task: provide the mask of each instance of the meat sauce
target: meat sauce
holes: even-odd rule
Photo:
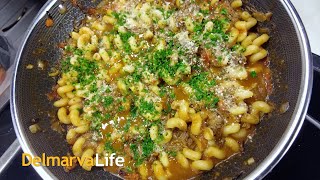
[[[273,89],[268,57],[250,64],[250,56],[245,57],[241,54],[247,50],[238,42],[229,42],[232,28],[241,18],[242,9],[233,5],[228,1],[219,1],[213,4],[208,1],[187,1],[181,4],[176,1],[167,0],[154,3],[129,1],[124,4],[120,1],[104,1],[95,9],[89,9],[87,17],[79,29],[73,32],[73,38],[66,43],[60,43],[58,47],[65,48],[64,59],[61,63],[64,77],[69,77],[70,84],[81,86],[72,92],[77,95],[78,89],[88,91],[82,97],[81,118],[90,122],[92,129],[83,136],[88,135],[95,146],[90,147],[104,146],[104,153],[114,152],[125,159],[124,167],[109,166],[103,169],[128,179],[150,178],[155,179],[163,177],[167,179],[190,179],[211,168],[243,150],[243,145],[249,136],[254,135],[255,123],[242,122],[242,116],[253,114],[252,106],[255,102],[266,102]],[[189,165],[185,167],[176,159],[177,153],[189,149],[201,153],[200,159],[193,159],[187,156]],[[172,128],[167,122],[174,117],[185,120],[186,128],[176,127]],[[192,133],[194,114],[201,116],[202,121],[199,127],[201,133]],[[209,154],[210,147],[216,147],[224,153],[223,158],[219,158]],[[254,95],[241,99],[234,96],[239,89],[245,91],[249,91]],[[209,169],[201,169],[192,163],[199,160],[203,161],[213,165]],[[82,47],[79,38],[88,33],[91,39],[85,39],[87,47]],[[239,129],[235,132],[228,133],[225,126],[239,125]],[[233,107],[246,108],[245,112],[231,114]],[[226,137],[234,141],[238,146],[226,145]],[[154,126],[157,130],[157,138],[152,138],[151,131]],[[164,138],[168,132],[172,133],[172,138],[166,143]],[[183,119],[181,107],[186,109],[187,117]],[[166,154],[168,163],[160,158],[161,154]],[[50,98],[57,99],[57,93],[52,93]],[[262,119],[263,113],[254,114]],[[161,19],[167,23],[162,28]],[[141,168],[145,166],[146,170],[142,172]],[[135,50],[138,43],[140,49]],[[74,125],[68,125],[71,130]],[[150,16],[154,16],[150,22]],[[243,30],[239,29],[238,34]],[[205,130],[210,133],[205,134]]]

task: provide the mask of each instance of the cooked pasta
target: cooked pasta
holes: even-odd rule
[[[240,151],[247,136],[251,134],[264,115],[272,111],[272,106],[266,101],[272,89],[268,55],[266,44],[270,37],[266,34],[260,34],[254,30],[258,22],[249,11],[242,10],[242,1],[212,0],[197,1],[192,0],[154,1],[116,0],[112,1],[103,1],[94,12],[88,16],[78,31],[71,32],[60,63],[61,73],[55,88],[58,97],[53,104],[57,109],[57,116],[60,122],[67,127],[66,139],[72,148],[74,156],[86,158],[99,154],[98,162],[107,154],[114,153],[125,158],[125,167],[111,168],[106,170],[121,174],[126,179],[150,179],[186,179],[191,178],[204,171],[211,170],[218,163]],[[82,168],[89,171],[94,167],[83,164]]]

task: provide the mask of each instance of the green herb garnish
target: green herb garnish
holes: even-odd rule
[[[221,14],[224,15],[228,15],[228,13],[227,9],[224,8],[221,10]]]
[[[113,14],[112,12],[113,17],[117,19],[117,24],[121,26],[123,26],[126,22],[126,15],[122,13],[113,12]]]
[[[105,149],[106,151],[111,153],[115,152],[115,151],[112,145],[112,142],[108,141],[105,143]]]
[[[256,71],[252,71],[251,70],[250,75],[252,78],[256,78],[257,76],[257,75]]]
[[[218,102],[219,102],[219,98],[215,96],[212,89],[211,88],[216,85],[216,82],[214,80],[210,80],[208,77],[208,73],[207,72],[203,72],[199,74],[193,76],[188,83],[192,88],[194,90],[194,94],[192,94],[192,95],[196,101],[203,101],[206,105],[206,106],[211,108],[215,107]]]
[[[108,107],[114,102],[114,98],[112,96],[108,96],[104,98],[103,105],[106,109]]]

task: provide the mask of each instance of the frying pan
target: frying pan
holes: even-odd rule
[[[270,117],[265,117],[257,127],[255,136],[245,144],[243,153],[234,156],[219,165],[212,170],[201,175],[197,178],[202,179],[243,178],[250,179],[263,178],[277,163],[289,148],[297,135],[304,120],[309,102],[312,85],[312,67],[310,47],[304,28],[293,6],[289,0],[249,0],[245,2],[245,8],[266,12],[270,10],[273,14],[272,21],[266,25],[270,28],[271,39],[267,46],[271,60],[271,68],[273,72],[274,90],[270,97],[270,101],[274,103],[275,110]],[[61,52],[57,44],[69,38],[69,33],[74,29],[74,25],[79,23],[85,16],[84,11],[65,2],[68,10],[66,14],[59,14],[59,0],[53,0],[46,3],[27,31],[25,39],[18,53],[15,73],[12,88],[11,109],[15,131],[22,147],[23,151],[34,156],[40,156],[43,152],[48,156],[63,156],[70,151],[65,139],[65,135],[53,131],[50,126],[51,113],[57,111],[47,99],[46,95],[56,83],[56,79],[48,77],[48,73],[61,57]],[[64,172],[62,167],[41,167],[34,167],[43,179],[118,179],[109,173],[94,167],[91,172],[87,172],[78,167],[69,173]],[[31,124],[31,119],[39,119],[39,125],[45,131],[33,135],[28,128]],[[100,1],[78,0],[78,4],[84,8],[95,7]],[[35,67],[31,70],[25,69],[28,64],[36,65],[39,60],[46,62],[47,66],[41,71]],[[48,11],[54,20],[54,26],[50,28],[44,27]],[[279,113],[279,106],[287,101],[291,107],[284,113]],[[255,163],[251,165],[245,165],[244,160],[254,157]]]

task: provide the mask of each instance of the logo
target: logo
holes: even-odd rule
[[[78,162],[80,166],[95,166],[100,167],[109,166],[113,166],[115,165],[119,167],[123,167],[124,163],[124,158],[122,157],[116,157],[115,153],[109,154],[111,155],[106,154],[106,155],[101,161],[101,157],[99,160],[99,155],[97,154],[96,153],[95,158],[91,157],[87,157],[65,156],[61,156],[63,157],[55,156],[48,156],[47,157],[45,153],[42,153],[41,157],[39,156],[33,156],[27,153],[23,153],[22,156],[22,166],[28,166],[33,165],[34,167],[45,166],[62,166],[64,167],[73,166],[73,164]],[[25,160],[28,159],[28,161]]]

